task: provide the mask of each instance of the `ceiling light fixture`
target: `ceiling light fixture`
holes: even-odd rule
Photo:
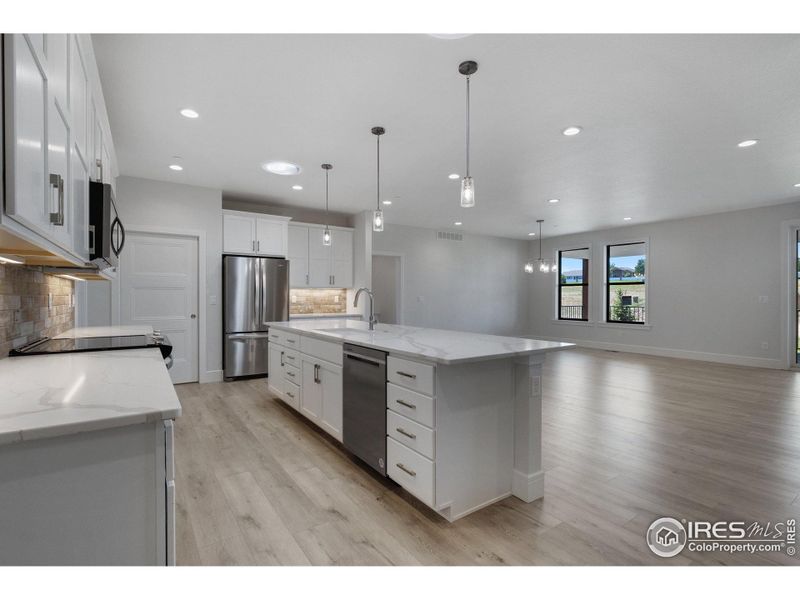
[[[454,226],[461,226],[464,224],[460,221],[456,221],[455,223],[454,221]]]
[[[328,246],[332,245],[332,238],[328,223],[329,221],[329,172],[332,168],[331,164],[325,163],[320,166],[325,172],[325,198],[326,224],[323,233],[323,245]]]
[[[558,266],[554,263],[552,264],[547,260],[542,257],[542,234],[541,236],[543,219],[538,219],[537,222],[539,226],[539,256],[536,260],[539,271],[543,273],[556,272]],[[530,260],[524,265],[524,272],[529,274],[534,272],[534,261]]]
[[[25,260],[22,256],[12,255],[4,254],[6,255],[0,255],[0,264],[25,264]]]
[[[750,140],[745,140],[738,143],[737,146],[741,148],[743,148],[753,146],[757,144],[759,140],[755,139],[748,139]]]
[[[450,173],[452,174],[448,175],[448,178],[452,180],[456,180],[460,178],[460,175],[456,173]]]
[[[285,161],[272,161],[261,165],[263,169],[271,173],[279,175],[288,176],[299,174],[301,171],[301,166]]]
[[[298,191],[303,190],[303,186],[299,185],[294,185],[293,184],[292,189]]]
[[[171,164],[168,168],[174,171],[182,171],[183,169],[184,168],[180,165],[176,164]]]
[[[628,216],[627,217],[623,217],[623,221],[628,221],[632,220],[632,217]]]
[[[195,119],[199,117],[199,113],[194,110],[190,108],[185,108],[181,110],[180,109],[180,114],[185,117],[191,119]]]
[[[577,135],[582,132],[582,127],[578,126],[569,126],[562,131],[562,134],[566,136],[573,136]]]
[[[373,213],[373,232],[380,232],[384,231],[384,220],[383,213],[381,209],[380,192],[380,136],[385,134],[385,128],[378,126],[376,126],[371,129],[371,133],[376,136],[377,158],[377,165],[376,172],[377,176],[376,181],[376,209]]]
[[[560,200],[556,198],[554,198],[549,200],[548,199],[548,203],[553,204],[558,203]]]
[[[530,232],[526,235],[530,236],[534,236],[537,234],[534,232]]]
[[[474,183],[469,171],[470,131],[470,77],[478,70],[478,65],[476,61],[469,60],[461,62],[458,68],[460,74],[466,76],[466,174],[461,183],[461,194],[460,201],[461,207],[467,208],[475,206],[475,196]]]
[[[392,201],[390,200],[383,200],[382,203],[383,205],[388,206],[392,205]]]
[[[795,186],[793,187],[800,188],[800,183],[797,183],[793,185]]]

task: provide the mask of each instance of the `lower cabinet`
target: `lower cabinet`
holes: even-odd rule
[[[280,397],[282,397],[284,390],[283,362],[282,358],[284,351],[282,347],[270,341],[268,352],[268,383],[273,392]]]
[[[343,387],[342,368],[307,355],[303,355],[302,366],[302,386],[301,411],[304,415],[338,440],[342,441],[342,428],[343,410],[342,393]]]

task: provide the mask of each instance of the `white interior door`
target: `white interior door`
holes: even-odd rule
[[[149,325],[168,336],[173,346],[173,365],[170,371],[173,384],[198,381],[198,242],[196,238],[190,237],[129,232],[120,260],[119,274],[120,288],[120,324],[125,325]]]

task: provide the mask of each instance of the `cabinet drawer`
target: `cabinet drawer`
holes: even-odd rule
[[[429,395],[434,395],[434,369],[433,365],[426,364],[390,356],[387,361],[387,374],[388,380],[396,384],[421,393]]]
[[[324,360],[339,366],[343,366],[343,348],[341,343],[332,342],[320,340],[309,336],[300,336],[300,348],[303,353],[316,358]]]
[[[300,373],[300,369],[291,365],[287,363],[284,366],[284,380],[288,383],[292,383],[299,386],[301,380]]]
[[[286,348],[283,352],[284,361],[286,365],[289,365],[299,369],[301,365],[301,358],[299,352],[290,348]]]
[[[387,410],[387,434],[400,443],[414,450],[430,459],[434,459],[434,430],[411,420],[391,410]]]
[[[387,438],[387,475],[413,495],[429,506],[434,506],[434,466],[433,462],[414,451],[397,442],[391,438]]]
[[[284,380],[284,399],[287,404],[296,410],[299,410],[300,404],[300,387],[288,380]]]
[[[434,400],[432,397],[423,395],[406,389],[391,383],[387,383],[387,407],[393,411],[399,414],[428,427],[434,427]]]
[[[300,344],[299,339],[299,335],[297,334],[273,328],[271,328],[269,332],[269,338],[270,342],[279,344],[289,348],[297,348],[299,351]]]

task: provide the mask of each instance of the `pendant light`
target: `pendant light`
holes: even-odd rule
[[[377,149],[377,200],[376,209],[373,213],[373,231],[378,232],[384,231],[384,220],[383,211],[381,210],[380,195],[380,136],[385,133],[385,128],[378,126],[371,128],[372,134],[376,135]]]
[[[551,265],[550,261],[543,258],[542,255],[542,227],[543,219],[538,219],[537,222],[539,226],[539,256],[537,260],[539,271],[543,273],[556,272],[558,267],[555,263]],[[534,265],[533,261],[528,261],[524,266],[524,272],[529,274],[534,272]]]
[[[461,207],[468,208],[475,206],[475,192],[473,179],[470,175],[469,163],[470,141],[470,76],[474,74],[478,68],[477,62],[469,60],[461,63],[458,67],[459,73],[466,76],[466,172],[461,183],[461,192],[460,201]]]
[[[321,168],[325,170],[325,179],[326,219],[326,225],[323,234],[322,244],[329,247],[332,243],[331,232],[329,228],[329,172],[332,168],[332,165],[326,163],[321,165]]]

